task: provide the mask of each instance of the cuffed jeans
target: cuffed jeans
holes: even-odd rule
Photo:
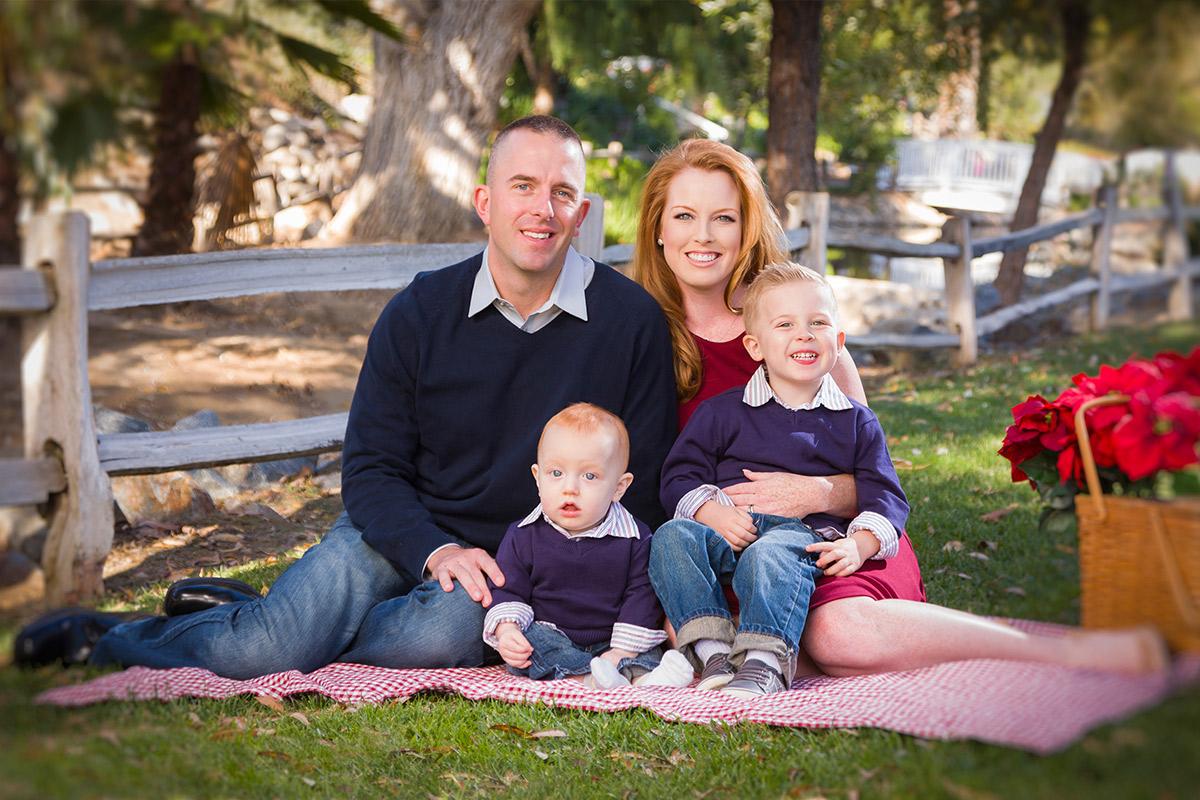
[[[601,642],[591,646],[576,645],[570,638],[554,627],[535,622],[523,634],[533,649],[530,659],[530,666],[526,668],[506,667],[510,673],[527,676],[536,680],[555,680],[577,675],[585,675],[591,672],[590,660],[612,648],[610,642]],[[647,673],[657,666],[661,658],[661,649],[656,647],[634,657],[621,659],[616,668],[628,677],[632,677],[629,668],[638,668]]]
[[[222,605],[192,614],[139,620],[114,627],[99,640],[90,659],[93,664],[140,665],[161,668],[192,666],[205,668],[225,677],[240,679],[289,670],[308,672],[338,660],[396,668],[478,666],[490,655],[480,636],[485,610],[457,583],[453,592],[445,592],[435,580],[416,584],[405,580],[387,560],[363,541],[362,534],[343,513],[323,539],[281,575],[263,599]]]
[[[805,547],[823,539],[799,519],[752,513],[759,537],[739,554],[714,530],[693,520],[677,519],[664,524],[653,534],[649,576],[668,617],[676,631],[676,647],[687,654],[697,668],[702,668],[690,645],[705,638],[732,643],[731,663],[740,664],[746,650],[763,650],[775,654],[783,665],[791,665],[807,620],[809,602],[821,571],[815,566],[816,556],[805,551]],[[721,583],[730,578],[740,606],[739,624],[735,629]]]

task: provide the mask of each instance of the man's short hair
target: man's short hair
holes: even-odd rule
[[[769,290],[795,282],[809,282],[818,284],[827,294],[836,317],[837,311],[837,302],[831,287],[824,276],[812,268],[788,261],[770,264],[763,268],[754,279],[745,293],[742,310],[744,324],[748,330],[758,313],[762,298]]]
[[[494,160],[493,156],[498,150],[502,141],[510,134],[519,130],[527,130],[541,134],[552,135],[564,141],[573,142],[579,146],[582,155],[583,150],[582,143],[578,134],[569,124],[558,118],[548,115],[530,115],[515,120],[507,125],[498,133],[493,141],[488,161],[486,180],[490,181],[491,175],[491,166]]]
[[[617,446],[615,453],[621,464],[620,469],[624,470],[628,465],[630,441],[627,429],[620,417],[597,405],[585,402],[576,402],[566,407],[553,416],[545,425],[538,443],[539,454],[547,431],[558,425],[587,435],[605,429],[615,437]]]

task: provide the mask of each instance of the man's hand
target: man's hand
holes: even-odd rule
[[[427,567],[433,578],[439,582],[443,590],[447,592],[453,591],[456,578],[474,601],[479,602],[485,607],[490,606],[492,598],[485,578],[490,577],[496,586],[503,586],[505,579],[493,557],[481,548],[465,548],[458,546],[450,546],[436,552],[429,559]]]
[[[878,538],[868,529],[860,529],[850,536],[833,541],[820,542],[808,545],[806,549],[809,553],[818,552],[822,554],[817,558],[816,566],[822,569],[826,576],[848,576],[857,571],[865,560],[876,554],[880,548]]]
[[[757,539],[756,528],[749,513],[736,507],[724,506],[713,500],[709,500],[698,509],[694,516],[696,521],[711,528],[723,537],[735,552],[740,552]]]
[[[747,482],[731,485],[723,489],[738,508],[766,514],[799,518],[822,512],[853,518],[857,512],[856,505],[857,501],[853,477],[848,475],[826,476],[805,476],[782,472],[758,472],[743,469]]]
[[[532,647],[524,635],[519,626],[512,622],[501,622],[496,629],[497,649],[505,662],[515,668],[522,669],[530,667],[530,657],[532,653]]]

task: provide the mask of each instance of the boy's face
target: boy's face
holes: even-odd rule
[[[581,432],[562,425],[554,425],[544,433],[538,455],[538,463],[532,466],[543,512],[555,524],[572,533],[581,532],[595,526],[605,517],[612,502],[619,500],[634,478],[625,470],[624,459],[619,456],[616,436],[608,430]]]
[[[821,380],[834,366],[844,344],[845,334],[838,328],[834,303],[827,287],[812,281],[793,281],[765,291],[743,341],[752,358],[766,363],[772,388],[783,398],[793,400],[799,397],[801,402],[809,402],[819,387]]]

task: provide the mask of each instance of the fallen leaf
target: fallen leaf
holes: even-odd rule
[[[197,726],[202,725],[202,720],[196,712],[189,712],[187,716],[190,722]]]
[[[100,738],[115,746],[120,746],[120,737],[116,732],[110,729],[102,729],[95,734]]]
[[[963,579],[968,580],[973,580],[973,577],[971,575],[961,572],[956,572],[955,575]]]
[[[301,777],[302,782],[311,788],[316,786],[316,780],[306,777]]]
[[[549,759],[549,754],[539,749],[535,749],[532,751],[535,756],[544,761]]]
[[[295,719],[305,726],[310,726],[311,724],[307,717],[303,713],[299,712],[293,712],[287,715]]]
[[[986,561],[990,560],[988,556],[984,553],[978,552],[969,552],[965,555],[982,561]]]
[[[1013,503],[1003,508],[997,509],[981,515],[980,520],[987,522],[997,522],[1020,507],[1019,503]]]
[[[1062,543],[1055,544],[1055,549],[1063,553],[1070,555],[1075,555],[1077,551],[1075,547],[1071,545]]]
[[[534,738],[530,732],[522,728],[515,726],[501,723],[492,725],[491,724],[490,729],[514,735],[523,738]]]
[[[530,734],[531,738],[567,738],[567,732],[557,729],[536,731]]]
[[[294,759],[289,755],[278,751],[270,750],[261,750],[257,754],[264,757],[272,758],[279,761],[290,762]]]
[[[1027,593],[1022,587],[1016,586],[1005,587],[1005,592],[1016,596],[1025,597]]]
[[[285,709],[281,701],[272,697],[261,695],[255,695],[255,700],[261,704],[276,711],[276,712],[283,713]]]
[[[957,552],[963,550],[963,543],[958,540],[949,540],[942,547],[942,551],[953,552]]]
[[[240,544],[242,541],[242,536],[231,533],[217,533],[207,538],[212,542],[230,544]]]
[[[976,544],[976,549],[983,551],[986,550],[994,551],[998,549],[998,544],[996,541],[986,540],[981,540]]]

